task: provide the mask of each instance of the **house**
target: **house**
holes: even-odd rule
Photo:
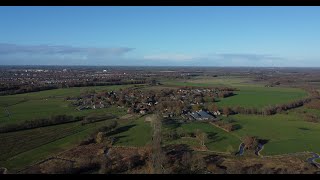
[[[182,114],[188,114],[189,110],[183,109],[181,113]]]
[[[145,108],[141,108],[139,112],[141,114],[146,114],[147,113],[147,109]]]
[[[170,113],[167,112],[163,113],[163,115],[164,118],[173,117],[174,116],[173,113]]]
[[[221,115],[220,111],[218,110],[219,111],[215,111],[212,113],[216,116]]]

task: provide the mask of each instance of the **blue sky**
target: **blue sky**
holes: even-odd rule
[[[154,7],[150,6],[140,7],[46,7],[32,7],[0,7],[0,64],[5,65],[27,64],[56,65],[158,65],[242,66],[320,66],[320,7],[212,7],[189,7],[185,6],[177,7]]]

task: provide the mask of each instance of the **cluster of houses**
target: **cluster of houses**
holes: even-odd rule
[[[91,101],[90,103],[83,105],[78,106],[76,109],[82,111],[80,110],[93,109],[101,109],[107,107],[102,101],[96,102]]]
[[[168,117],[180,116],[185,119],[192,120],[217,120],[217,116],[221,114],[219,111],[211,111],[211,112],[203,110],[196,111],[192,111],[192,106],[197,105],[201,105],[207,102],[203,99],[213,98],[219,90],[211,88],[181,88],[179,89],[172,90],[165,89],[167,90],[153,91],[143,91],[135,89],[130,89],[122,90],[118,92],[110,91],[112,92],[100,93],[99,95],[95,94],[86,94],[78,98],[74,103],[78,110],[95,109],[99,109],[108,107],[112,105],[115,105],[122,108],[128,108],[127,111],[129,113],[134,113],[145,114],[150,113],[156,111],[161,112],[165,118]],[[209,100],[212,101],[213,99]]]

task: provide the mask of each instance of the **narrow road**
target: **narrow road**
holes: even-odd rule
[[[238,156],[236,155],[241,156],[245,153],[244,152],[245,144],[243,143],[241,143],[239,147],[239,151],[234,155]]]
[[[318,167],[319,169],[320,167],[320,163],[319,163],[314,160],[319,159],[320,159],[320,158],[319,154],[315,153],[311,153],[313,154],[313,157],[307,159],[307,162]]]
[[[255,154],[258,156],[260,156],[260,152],[261,152],[264,146],[263,144],[259,143],[255,151]]]

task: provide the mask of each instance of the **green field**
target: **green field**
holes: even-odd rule
[[[97,129],[102,126],[109,123],[111,121],[107,120],[101,122],[93,123],[82,126],[79,122],[70,123],[52,126],[33,129],[15,132],[8,133],[4,133],[0,134],[0,140],[2,144],[0,151],[0,163],[4,166],[10,170],[16,170],[24,167],[30,164],[46,158],[55,153],[57,153],[70,148],[77,144],[81,141],[86,138]]]
[[[296,88],[274,87],[265,87],[261,84],[255,84],[249,83],[250,79],[246,78],[232,77],[222,77],[205,79],[201,79],[201,77],[198,77],[191,80],[183,81],[164,81],[162,84],[172,86],[182,86],[205,87],[211,87],[228,86],[233,87],[239,89],[239,91],[235,91],[236,95],[228,98],[220,99],[217,105],[221,107],[228,106],[233,107],[231,106],[254,107],[261,108],[270,105],[280,104],[289,102],[303,98],[309,95],[304,90]]]
[[[249,115],[239,115],[231,116],[231,118],[236,120],[235,124],[240,124],[242,128],[231,133],[233,133],[241,137],[250,136],[256,136],[262,139],[266,139],[270,141],[265,145],[265,146],[261,154],[266,155],[274,155],[279,154],[300,152],[307,151],[320,152],[320,146],[319,142],[320,132],[320,124],[312,123],[304,121],[303,118],[296,113],[293,112],[288,114],[279,114],[271,116]]]
[[[211,87],[225,86],[234,87],[249,86],[253,87],[258,86],[262,86],[262,84],[255,84],[251,83],[252,79],[245,77],[230,76],[210,77],[203,76],[200,76],[196,77],[191,78],[193,79],[183,80],[185,81],[179,80],[164,80],[162,83],[166,85],[179,86],[188,86]]]
[[[75,107],[70,106],[70,102],[64,100],[65,97],[70,96],[76,96],[80,94],[89,90],[94,90],[98,91],[109,90],[107,91],[133,86],[131,85],[117,85],[115,86],[108,86],[86,87],[76,88],[60,89],[50,90],[38,92],[22,94],[5,96],[0,96],[0,105],[2,106],[0,112],[0,125],[8,124],[13,123],[19,123],[24,121],[38,118],[47,117],[52,115],[65,114],[77,116],[90,114],[91,113],[110,113],[110,110],[101,109],[97,110],[89,110],[79,111],[75,109]],[[8,109],[10,114],[10,119],[4,108],[5,106]],[[118,109],[113,108],[112,113],[117,114]]]
[[[237,137],[224,131],[223,130],[212,125],[208,123],[196,122],[190,122],[192,123],[181,124],[180,126],[183,130],[183,132],[194,132],[198,129],[203,132],[205,132],[208,136],[207,140],[206,140],[205,144],[209,150],[214,151],[223,152],[234,153],[237,151],[238,147],[241,142]],[[193,146],[198,146],[200,145],[199,141],[194,138],[179,138],[179,139],[169,142],[165,142],[168,144],[186,144],[192,147]],[[174,128],[172,126],[168,125],[169,126],[165,126],[165,128],[170,129]]]
[[[109,122],[105,121],[80,126],[80,122],[69,123],[21,131],[0,134],[0,141],[2,144],[0,148],[0,164],[11,170],[22,168],[31,163],[33,163],[45,158],[55,153],[57,153],[72,147],[81,141],[98,128]],[[0,104],[1,108],[0,115],[0,125],[12,124],[43,117],[49,117],[53,115],[64,114],[79,116],[93,114],[97,115],[102,114],[110,114],[118,116],[122,116],[126,114],[126,109],[114,107],[92,110],[87,110],[79,111],[69,105],[70,101],[65,101],[64,98],[68,96],[75,96],[80,94],[89,90],[102,91],[109,90],[115,90],[132,86],[133,85],[117,85],[115,86],[107,86],[87,87],[75,88],[59,89],[23,94],[4,96],[0,96]],[[4,107],[8,107],[10,114],[10,120],[8,117]]]
[[[152,132],[151,125],[150,127],[150,122],[145,122],[145,118],[143,115],[143,117],[136,119],[136,120],[124,123],[118,128],[119,133],[118,131],[117,133],[112,135],[111,137],[115,137],[117,139],[115,143],[115,145],[124,146],[133,146],[135,147],[144,146],[151,142]]]
[[[91,114],[112,114],[116,115],[121,114],[125,111],[124,110],[116,107],[105,108],[101,109],[92,109],[80,111],[76,110],[75,107],[68,106],[71,103],[62,99],[51,99],[45,102],[42,100],[32,100],[15,105],[10,107],[10,112],[11,114],[10,119],[6,116],[2,114],[0,120],[0,125],[16,123],[20,123],[26,120],[29,120],[57,115],[66,114],[76,116],[81,116]]]
[[[239,91],[235,91],[236,95],[231,97],[225,98],[218,102],[217,105],[221,107],[228,106],[233,107],[231,106],[253,107],[261,108],[270,105],[281,104],[289,102],[303,98],[307,96],[307,92],[304,91],[300,89],[292,88],[288,88],[268,87],[239,87]]]

